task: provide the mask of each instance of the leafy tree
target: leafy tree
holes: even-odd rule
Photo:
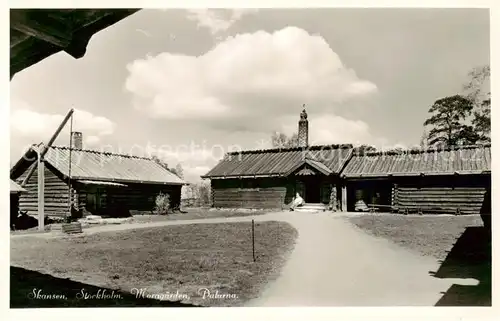
[[[272,135],[271,140],[273,148],[290,148],[297,147],[298,145],[298,134],[296,133],[292,134],[291,136],[287,136],[286,134],[278,132],[274,132]]]
[[[175,174],[181,178],[183,178],[183,170],[181,164],[177,164],[176,168],[169,168],[168,164],[156,156],[155,155],[151,157],[155,162],[167,170]]]
[[[179,163],[178,163],[173,171],[174,173],[182,179],[184,178],[182,165]]]
[[[189,192],[188,192],[190,199],[191,197],[194,201],[194,205],[197,206],[208,206],[210,205],[211,197],[211,187],[210,183],[204,182],[200,182],[198,183],[194,183],[189,185]]]
[[[211,187],[210,183],[207,183],[204,182],[197,184],[196,189],[197,187],[198,195],[198,202],[200,206],[209,206],[211,201]]]
[[[466,144],[473,144],[476,142],[474,136],[471,132],[472,129],[464,125],[465,119],[470,116],[474,106],[470,99],[460,95],[455,95],[439,99],[437,99],[428,111],[433,115],[424,122],[424,126],[431,126],[427,139],[429,145],[435,145],[442,144],[446,146],[450,146],[455,145],[460,142]]]
[[[363,155],[367,153],[368,152],[372,152],[376,151],[376,148],[374,146],[365,144],[360,146],[357,149],[357,151],[359,155]]]
[[[474,118],[472,122],[475,131],[479,136],[479,141],[490,142],[491,140],[491,98],[488,98],[482,101],[481,107],[474,111]]]
[[[170,198],[169,194],[165,194],[160,192],[156,197],[155,202],[155,207],[154,212],[158,215],[166,215],[170,209]]]
[[[469,100],[473,103],[474,107],[472,123],[474,130],[479,136],[478,141],[483,141],[487,142],[491,141],[491,102],[490,79],[490,65],[486,65],[481,67],[473,69],[469,74],[469,82],[464,86],[464,90]]]
[[[152,155],[152,159],[158,164],[164,168],[168,170],[170,170],[167,163],[161,160],[161,159],[154,155],[153,157]]]
[[[406,150],[401,147],[396,147],[385,151],[385,153],[392,153],[403,154],[405,151]]]

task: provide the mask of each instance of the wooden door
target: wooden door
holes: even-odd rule
[[[88,191],[86,195],[86,210],[93,214],[96,214],[97,208],[97,199],[96,192],[94,191]]]

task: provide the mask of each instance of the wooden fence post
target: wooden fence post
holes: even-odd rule
[[[44,231],[44,220],[45,216],[44,211],[44,182],[45,184],[44,177],[44,164],[43,160],[40,159],[40,153],[38,156],[38,174],[37,172],[38,178],[38,227],[39,231]]]
[[[253,261],[256,262],[255,251],[255,244],[254,227],[254,219],[252,219],[252,249]]]

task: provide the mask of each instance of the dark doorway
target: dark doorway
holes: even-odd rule
[[[320,203],[321,201],[321,185],[319,181],[316,177],[308,177],[302,179],[304,187],[304,195],[303,197],[306,203]]]
[[[367,180],[353,181],[348,183],[347,188],[347,211],[354,211],[356,202],[363,201],[368,206],[380,206],[381,211],[386,211],[391,204],[392,190],[392,185],[390,181],[386,180]]]
[[[86,204],[85,209],[89,212],[94,215],[100,215],[103,209],[104,202],[103,198],[104,192],[103,188],[99,187],[92,186],[92,187],[87,188],[86,199]]]

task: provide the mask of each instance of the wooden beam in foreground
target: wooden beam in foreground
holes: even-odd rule
[[[56,139],[63,128],[75,110],[72,107],[68,113],[59,126],[56,131],[47,144],[43,146],[41,150],[37,151],[37,154],[38,152],[37,158],[43,160],[43,158],[47,152],[49,148],[53,143]],[[25,185],[29,180],[34,172],[35,168],[35,166],[33,166],[30,170],[21,184],[22,187],[26,186]]]
[[[44,182],[45,184],[44,177],[44,168],[45,168],[43,160],[42,161],[39,157],[38,160],[38,167],[37,165],[38,171],[38,209],[37,207],[38,213],[38,225],[39,231],[44,231],[44,220],[45,216],[44,211]]]

